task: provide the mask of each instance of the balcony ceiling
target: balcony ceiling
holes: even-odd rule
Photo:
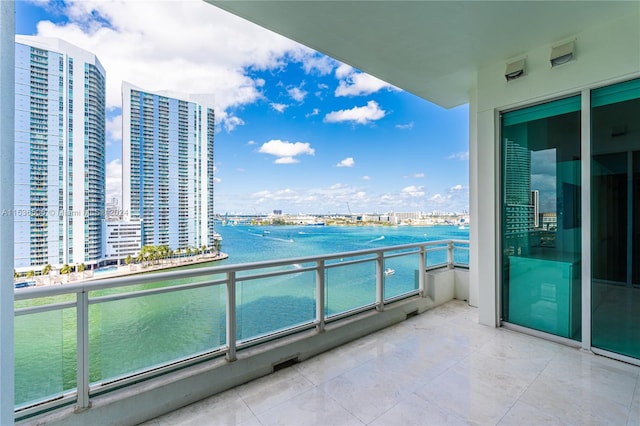
[[[362,70],[405,90],[444,107],[449,108],[468,102],[468,93],[474,81],[476,71],[486,65],[518,56],[536,47],[557,42],[576,35],[586,28],[638,12],[638,2],[632,1],[386,1],[237,1],[204,0],[221,8]]]

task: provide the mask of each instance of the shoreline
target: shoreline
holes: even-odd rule
[[[158,264],[154,264],[146,265],[134,263],[127,265],[122,265],[116,266],[117,269],[112,272],[108,272],[102,273],[97,276],[92,275],[94,271],[74,272],[65,275],[57,274],[46,277],[40,276],[35,277],[30,281],[35,281],[37,287],[53,285],[61,285],[121,277],[129,276],[158,271],[173,269],[191,265],[195,265],[217,261],[225,260],[230,256],[226,253],[220,252],[214,255],[197,255],[190,258],[168,259],[160,260]],[[20,280],[13,285],[20,283]]]

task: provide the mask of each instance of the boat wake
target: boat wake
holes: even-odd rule
[[[369,243],[383,240],[385,239],[385,236],[380,236],[380,237],[370,240]]]

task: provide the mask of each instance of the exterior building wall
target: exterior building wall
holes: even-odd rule
[[[640,76],[640,13],[632,15],[612,22],[604,22],[581,33],[572,35],[563,40],[552,40],[527,52],[514,52],[514,57],[487,66],[478,71],[475,88],[470,95],[470,190],[471,222],[483,225],[471,228],[470,271],[470,302],[477,296],[481,323],[494,326],[499,324],[499,268],[500,250],[498,242],[501,236],[499,195],[501,190],[499,179],[500,163],[500,112],[572,94]],[[575,39],[575,60],[563,65],[552,68],[549,59],[551,46]],[[525,76],[508,82],[504,76],[506,63],[519,58],[526,58]],[[583,284],[588,281],[590,264],[583,261]],[[583,193],[588,190],[588,174],[583,173]],[[585,223],[583,218],[583,232],[588,232],[590,223]],[[583,246],[590,241],[583,235]]]
[[[120,220],[105,221],[104,225],[103,240],[103,244],[105,248],[104,259],[106,261],[115,260],[122,261],[128,256],[136,257],[141,248],[141,222],[137,220],[124,221]]]
[[[123,82],[123,209],[128,218],[142,221],[142,245],[167,245],[172,249],[213,245],[213,187],[214,171],[213,154],[215,115],[210,103],[192,99],[188,96],[165,92],[150,92]]]
[[[15,47],[16,60],[15,181],[15,269],[34,269],[45,265],[80,264],[96,264],[102,256],[102,224],[104,208],[105,176],[105,72],[96,56],[58,39],[24,36],[17,36]]]

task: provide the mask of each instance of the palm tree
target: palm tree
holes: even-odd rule
[[[52,269],[52,265],[50,264],[48,264],[43,268],[42,273],[44,275],[48,275]]]

